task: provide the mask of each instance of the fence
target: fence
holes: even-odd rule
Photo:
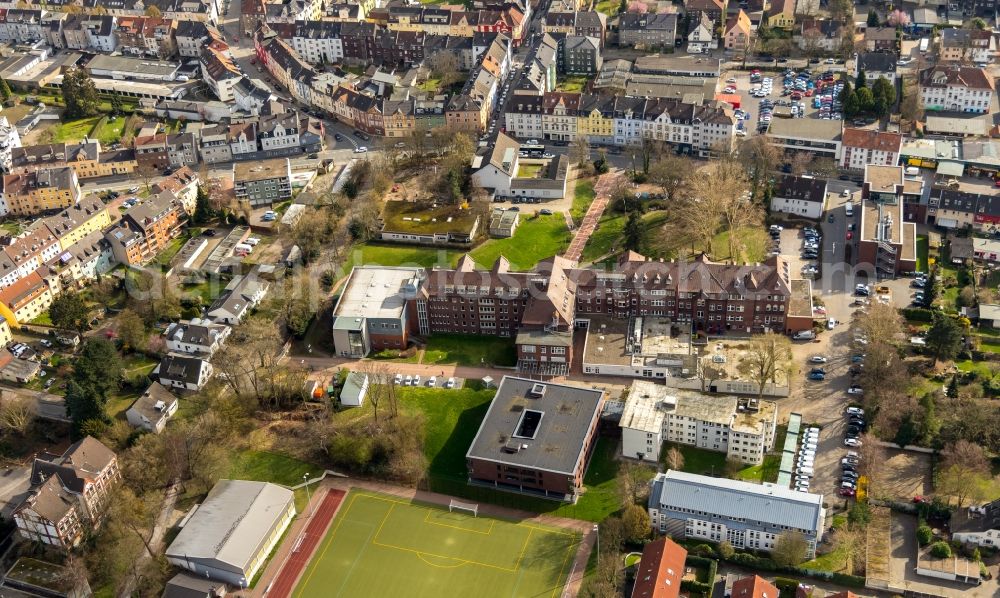
[[[468,501],[490,504],[510,509],[514,509],[538,513],[545,513],[560,509],[559,516],[589,520],[591,515],[583,509],[578,509],[577,505],[558,500],[523,495],[494,488],[470,484],[466,476],[454,476],[442,474],[430,474],[418,483],[418,489],[443,494]]]

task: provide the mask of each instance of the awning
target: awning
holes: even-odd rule
[[[962,163],[950,161],[940,161],[936,170],[936,174],[940,175],[957,177],[962,175],[964,171],[964,166]]]

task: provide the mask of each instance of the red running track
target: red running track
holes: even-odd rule
[[[272,583],[267,596],[274,598],[289,598],[301,574],[311,559],[317,547],[324,537],[329,525],[345,495],[341,490],[330,489],[320,504],[316,507],[316,511],[307,525],[301,542],[297,547],[296,551],[292,552]],[[296,537],[292,542],[299,542]]]

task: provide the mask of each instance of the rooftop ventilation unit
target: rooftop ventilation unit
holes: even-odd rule
[[[542,398],[545,394],[546,389],[546,385],[541,383],[534,383],[529,392],[529,396],[537,398]]]

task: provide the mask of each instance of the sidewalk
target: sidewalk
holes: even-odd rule
[[[616,171],[601,175],[594,186],[595,198],[591,204],[565,254],[565,258],[576,262],[580,261],[584,248],[595,230],[610,200],[610,192],[624,174]]]

